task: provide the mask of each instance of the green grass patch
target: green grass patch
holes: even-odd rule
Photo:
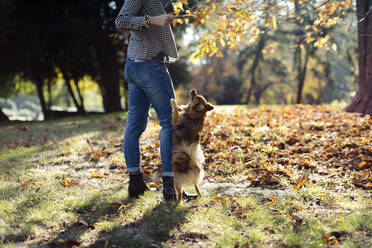
[[[219,142],[223,148],[208,153],[205,182],[210,186],[202,188],[203,197],[195,201],[182,201],[180,205],[163,201],[161,191],[146,193],[138,199],[129,199],[127,191],[128,177],[125,172],[125,164],[122,152],[122,140],[125,123],[125,113],[69,118],[37,123],[19,123],[9,126],[0,125],[0,247],[70,247],[74,241],[85,247],[243,247],[247,244],[251,247],[372,247],[372,203],[370,191],[354,187],[347,177],[337,177],[340,183],[335,186],[330,183],[331,178],[320,173],[314,175],[298,190],[294,190],[295,180],[309,170],[301,162],[303,158],[290,147],[279,147],[278,143],[285,143],[289,135],[296,127],[281,126],[274,128],[267,126],[267,120],[253,120],[254,126],[246,127],[251,133],[245,136],[236,131],[223,136],[223,132],[216,128],[219,138],[208,142]],[[161,180],[157,168],[160,163],[158,156],[158,134],[160,129],[152,116],[147,132],[142,136],[141,145],[151,146],[156,158],[146,150],[142,159],[143,164],[153,171],[145,178],[149,181]],[[96,151],[110,151],[94,160],[88,152],[92,149]],[[268,175],[267,171],[276,173],[278,182],[270,185]],[[287,161],[276,155],[284,149],[288,149]],[[339,244],[325,240],[324,234],[336,237]],[[292,169],[284,172],[280,169],[291,163],[295,164]],[[250,183],[257,176],[260,183],[254,188]],[[102,178],[91,178],[92,171],[102,174]],[[225,138],[230,140],[242,142],[242,146],[230,143]],[[261,111],[250,108],[244,111]],[[312,143],[312,150],[317,147]]]

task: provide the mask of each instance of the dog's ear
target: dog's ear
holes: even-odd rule
[[[190,91],[190,95],[192,98],[196,96],[197,94],[197,93],[194,89]]]
[[[205,105],[207,111],[210,111],[214,109],[214,106],[211,104],[209,103]]]

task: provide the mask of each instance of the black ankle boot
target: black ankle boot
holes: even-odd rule
[[[176,193],[174,186],[174,178],[169,176],[163,176],[163,196],[166,201],[173,200],[177,200]]]
[[[188,193],[185,191],[183,191],[183,199],[189,200],[193,200],[198,198],[198,195],[196,194]]]
[[[142,173],[137,173],[135,174],[130,174],[130,179],[128,187],[129,197],[133,198],[137,198],[145,192],[146,191],[151,189],[145,184]]]

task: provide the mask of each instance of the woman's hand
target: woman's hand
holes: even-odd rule
[[[153,25],[165,27],[172,23],[173,19],[174,19],[174,15],[172,14],[163,14],[165,15],[155,16],[149,17],[150,23],[151,24]]]

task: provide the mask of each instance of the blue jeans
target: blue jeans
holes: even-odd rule
[[[151,105],[154,107],[161,127],[160,136],[160,152],[162,163],[162,172],[163,176],[173,176],[171,165],[172,139],[172,109],[170,103],[170,99],[175,97],[173,85],[170,75],[164,63],[164,57],[160,54],[149,61],[141,62],[136,62],[130,59],[126,60],[124,76],[128,83],[129,95],[129,109],[124,138],[124,154],[128,172],[131,173],[141,171],[140,162],[139,139],[141,134],[145,131],[149,117],[148,113]]]

